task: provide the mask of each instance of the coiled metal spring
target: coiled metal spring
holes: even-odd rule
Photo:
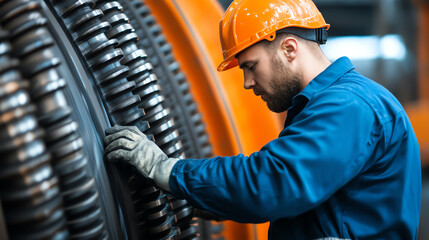
[[[43,130],[39,127],[36,115],[36,106],[32,104],[28,91],[30,83],[23,79],[18,69],[19,64],[17,60],[10,58],[10,45],[4,41],[9,34],[0,29],[0,152],[1,156],[0,165],[0,193],[7,225],[9,237],[15,239],[66,239],[69,235],[66,224],[60,191],[58,178],[55,174],[50,164],[51,157],[43,140]]]
[[[72,115],[72,111],[65,98],[63,90],[66,86],[66,82],[62,77],[57,68],[61,63],[53,52],[54,41],[47,27],[47,20],[40,11],[40,2],[19,0],[17,1],[10,1],[2,9],[2,23],[5,28],[10,30],[13,41],[13,55],[22,59],[20,66],[21,71],[30,82],[30,95],[33,101],[37,106],[37,118],[46,131],[46,142],[48,149],[52,156],[52,165],[60,180],[59,183],[71,239],[107,238],[104,221],[99,203],[99,195],[95,185],[95,181],[86,170],[87,158],[82,149],[83,141],[78,132],[78,126]]]
[[[120,61],[129,67],[130,71],[127,77],[129,81],[133,81],[137,84],[133,92],[139,95],[143,101],[140,107],[146,111],[146,115],[145,119],[149,121],[150,127],[147,132],[153,134],[158,145],[169,157],[184,157],[181,143],[172,118],[169,109],[163,106],[164,98],[161,94],[161,89],[157,82],[156,75],[152,73],[153,68],[151,64],[145,61],[147,55],[143,50],[138,48],[136,44],[138,37],[127,16],[122,13],[122,6],[117,2],[98,0],[97,5],[105,14],[104,18],[113,27],[107,32],[107,36],[112,39],[118,39],[118,46],[124,51],[124,58]],[[159,189],[150,185],[145,184],[133,177],[134,182],[129,183],[135,186],[134,198],[136,202],[136,207],[139,211],[138,218],[145,222],[148,229],[144,232],[157,238],[167,238],[173,235],[174,229],[168,229],[174,226],[173,217],[169,213],[168,200],[165,194]],[[191,233],[196,237],[197,231],[195,222],[191,224],[192,216],[192,210],[185,200],[178,200],[170,198],[176,216],[177,224],[180,228],[181,232],[178,239],[190,239]],[[147,186],[142,190],[140,189],[144,186]]]
[[[137,84],[133,81],[128,81],[126,77],[130,75],[135,76],[140,69],[133,68],[130,72],[128,67],[119,62],[124,56],[122,50],[115,47],[119,44],[124,44],[115,38],[109,39],[105,34],[111,25],[103,20],[103,13],[100,9],[94,8],[94,2],[82,0],[80,1],[54,1],[53,3],[57,12],[62,18],[65,24],[71,33],[80,50],[83,54],[94,75],[95,82],[98,90],[104,101],[105,107],[110,117],[112,125],[136,125],[142,132],[147,132],[149,126],[148,122],[143,119],[145,115],[143,109],[138,107],[142,103],[139,95],[134,95],[132,92]],[[165,236],[175,236],[177,232],[171,227],[162,231]],[[130,179],[134,179],[135,175],[131,171],[127,171]],[[164,205],[169,205],[166,200]],[[131,58],[131,62],[136,60]]]
[[[136,29],[136,32],[140,40],[136,42],[137,46],[145,50],[148,55],[149,60],[153,65],[153,72],[156,74],[163,89],[163,94],[165,98],[165,106],[169,108],[179,133],[179,138],[183,146],[183,150],[187,158],[204,158],[212,155],[212,149],[201,114],[198,110],[197,105],[190,91],[190,85],[180,67],[173,54],[171,46],[162,32],[161,26],[157,22],[144,0],[118,0],[124,7],[124,11]]]

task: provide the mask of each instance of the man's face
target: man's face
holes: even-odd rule
[[[288,62],[284,59],[282,59],[281,51],[276,51],[270,54],[262,44],[257,44],[242,52],[238,57],[239,64],[244,73],[244,89],[253,89],[255,95],[260,96],[266,102],[268,107],[271,111],[279,113],[287,110],[292,104],[292,98],[302,90],[301,81],[302,83],[302,74],[294,72],[288,66]]]

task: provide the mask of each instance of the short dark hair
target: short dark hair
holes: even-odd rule
[[[283,33],[277,33],[275,39],[272,41],[264,40],[259,43],[266,49],[268,53],[274,53],[277,48],[278,50],[279,45],[280,45],[284,38],[291,36],[292,36],[298,39],[298,41],[299,41],[307,45],[312,47],[317,45],[318,47],[319,45],[319,44],[313,41],[308,40],[304,39],[297,35],[291,33],[287,33],[281,32]]]

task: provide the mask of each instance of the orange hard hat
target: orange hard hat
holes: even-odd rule
[[[315,5],[311,0],[234,0],[226,11],[220,23],[220,36],[224,60],[218,67],[218,71],[222,71],[238,66],[238,61],[235,56],[245,49],[258,42],[265,39],[271,41],[275,39],[277,31],[285,28],[304,29],[322,29],[326,32],[330,25],[326,23],[322,15]],[[316,30],[315,35],[321,35]]]

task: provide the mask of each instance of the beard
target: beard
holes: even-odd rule
[[[302,74],[297,73],[293,73],[290,69],[283,65],[279,57],[277,56],[271,59],[273,75],[273,78],[270,84],[270,88],[274,90],[270,95],[262,89],[254,89],[255,91],[263,94],[265,99],[267,103],[268,108],[272,111],[278,113],[286,111],[292,104],[293,97],[302,91],[301,80],[302,82]]]

